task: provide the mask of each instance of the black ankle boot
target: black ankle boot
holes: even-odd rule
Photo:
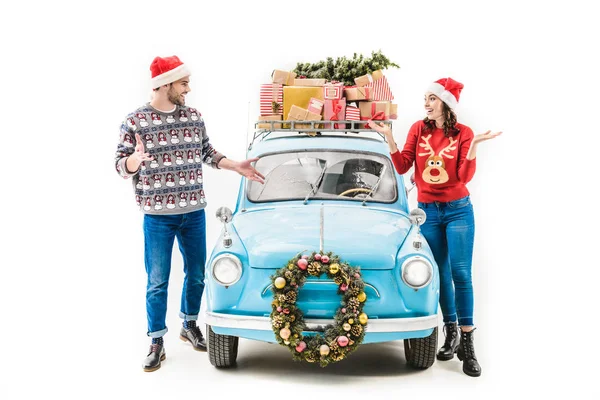
[[[155,371],[155,370],[159,369],[161,365],[161,361],[164,361],[166,357],[164,346],[162,343],[154,343],[156,344],[151,344],[148,356],[143,363],[143,367],[144,371],[149,372]]]
[[[473,338],[473,333],[475,329],[468,332],[461,331],[461,335],[460,342],[459,346],[457,350],[457,355],[459,360],[463,361],[463,372],[468,375],[473,377],[477,377],[481,375],[481,368],[477,360],[474,349]]]
[[[449,323],[445,323],[444,327],[445,341],[443,346],[439,350],[437,354],[437,359],[443,361],[451,360],[453,358],[457,348],[459,344],[459,340],[458,327],[456,322]]]

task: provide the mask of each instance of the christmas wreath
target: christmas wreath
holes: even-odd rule
[[[368,318],[362,310],[366,301],[365,286],[359,269],[340,261],[339,257],[330,253],[322,254],[314,252],[310,255],[298,255],[290,260],[271,277],[273,285],[274,299],[270,316],[274,333],[278,343],[288,348],[296,361],[318,362],[323,367],[346,358],[363,341]],[[342,296],[341,304],[335,314],[334,323],[325,327],[324,332],[309,336],[302,336],[306,326],[302,312],[297,305],[298,291],[304,284],[308,276],[318,277],[324,274],[338,285],[338,294]]]

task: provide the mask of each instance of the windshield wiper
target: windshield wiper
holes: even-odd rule
[[[314,184],[311,184],[311,189],[307,194],[304,200],[303,204],[307,205],[307,201],[310,196],[316,193],[320,185],[324,175],[324,173],[327,168],[326,164],[325,164],[322,169],[319,176],[318,177]]]
[[[378,179],[371,190],[367,195],[363,201],[361,206],[365,206],[365,204],[367,201],[371,196],[371,195],[375,193],[383,177],[384,173],[386,169],[386,165],[384,164],[382,168],[379,176]]]

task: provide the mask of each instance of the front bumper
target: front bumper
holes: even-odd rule
[[[365,343],[383,342],[393,340],[428,336],[438,324],[438,316],[436,314],[428,316],[404,318],[369,319],[366,328]],[[275,340],[270,317],[264,317],[235,315],[211,312],[207,312],[205,318],[206,324],[211,326],[214,332],[218,334],[229,335],[273,342]],[[317,331],[329,324],[334,324],[334,319],[306,319],[307,332]]]

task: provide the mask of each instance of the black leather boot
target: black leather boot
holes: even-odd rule
[[[191,324],[193,325],[188,329],[182,327],[180,334],[180,339],[184,341],[190,342],[193,346],[195,350],[200,351],[207,351],[206,343],[200,330],[195,324]]]
[[[143,368],[145,372],[151,372],[156,370],[161,367],[161,361],[164,361],[166,357],[166,353],[163,344],[151,344],[149,353],[143,364]]]
[[[475,329],[468,332],[461,331],[461,335],[460,342],[459,346],[457,350],[457,355],[459,360],[463,361],[463,372],[468,375],[473,377],[477,377],[481,375],[481,368],[477,360],[474,349],[473,338],[473,333]]]
[[[437,359],[443,361],[451,360],[453,358],[457,348],[459,344],[459,339],[458,326],[456,322],[449,323],[445,323],[444,327],[445,341],[443,346],[439,350],[437,354]]]

